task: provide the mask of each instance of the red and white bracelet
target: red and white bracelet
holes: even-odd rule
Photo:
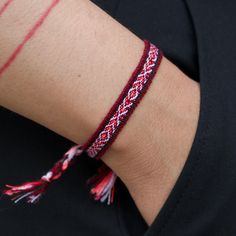
[[[19,186],[6,185],[7,189],[2,192],[6,195],[12,196],[12,200],[16,203],[24,198],[29,203],[36,203],[50,185],[50,183],[59,178],[74,162],[81,154],[85,153],[92,158],[99,159],[114,141],[117,136],[126,123],[128,119],[146,92],[152,81],[160,65],[163,55],[161,51],[153,44],[146,40],[143,41],[145,45],[143,54],[138,65],[116,101],[100,124],[96,131],[94,133],[84,145],[79,144],[72,147],[67,151],[59,161],[55,163],[52,169],[51,169],[38,180],[31,182],[27,182]],[[88,180],[86,183],[92,185],[90,192],[95,200],[102,202],[112,203],[114,201],[115,183],[117,176],[110,168],[103,164],[98,170],[98,174]]]

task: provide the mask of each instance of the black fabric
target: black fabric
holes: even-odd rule
[[[88,190],[84,184],[86,179],[94,173],[99,163],[83,158],[65,174],[63,178],[53,184],[48,192],[38,204],[34,205],[20,204],[14,207],[7,199],[2,198],[0,202],[0,229],[1,235],[12,236],[19,235],[50,236],[79,235],[88,236],[93,235],[100,236],[155,236],[160,235],[169,236],[231,236],[236,235],[236,174],[236,94],[236,50],[234,45],[236,38],[236,17],[235,12],[236,4],[234,0],[223,1],[219,0],[187,0],[183,1],[175,0],[122,0],[98,0],[94,2],[140,37],[149,39],[160,47],[168,58],[193,79],[200,82],[201,93],[200,116],[197,130],[191,150],[182,172],[163,207],[151,226],[147,227],[124,185],[119,181],[116,202],[113,206],[102,205],[88,198]],[[0,108],[0,146],[1,154],[0,177],[0,184],[21,182],[39,176],[46,170],[71,146],[71,142],[47,129],[29,120],[3,108]]]

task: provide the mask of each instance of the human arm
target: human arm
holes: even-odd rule
[[[40,30],[0,80],[0,103],[4,106],[37,122],[78,143],[83,143],[90,136],[115,100],[137,63],[141,55],[143,47],[142,41],[132,34],[88,1],[61,1]],[[103,157],[103,161],[111,167],[125,183],[144,218],[150,224],[164,202],[182,167],[190,147],[196,126],[199,97],[198,83],[192,81],[165,58],[148,92],[115,142]],[[9,13],[15,9],[11,7],[0,21],[1,27],[1,34],[0,46],[4,49],[0,61],[4,61],[22,36],[17,34],[13,39],[14,22],[20,34],[24,29],[28,29],[31,25],[31,21],[48,5],[50,1],[42,1],[42,8],[34,5],[34,1],[25,1],[20,7],[15,3],[16,19],[9,19]],[[18,21],[23,18],[24,22]],[[22,14],[22,18],[17,14]]]

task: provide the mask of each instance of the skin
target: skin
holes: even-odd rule
[[[90,137],[119,95],[137,64],[142,54],[144,46],[142,40],[133,34],[88,0],[62,0],[51,13],[39,30],[24,48],[12,65],[0,76],[0,105],[34,121],[77,143],[83,143]],[[151,225],[171,191],[179,176],[188,157],[196,131],[199,115],[200,93],[199,84],[188,77],[166,58],[164,57],[159,69],[148,91],[113,144],[101,158],[120,177],[128,189],[136,205],[147,224]],[[0,18],[0,66],[4,63],[40,15],[49,5],[51,1],[47,0],[38,1],[34,0],[14,1]],[[6,1],[0,0],[0,7]]]

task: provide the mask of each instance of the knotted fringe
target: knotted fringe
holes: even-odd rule
[[[95,175],[88,179],[86,183],[89,185],[93,185],[91,187],[90,193],[95,200],[98,201],[103,202],[107,201],[108,206],[109,205],[114,202],[115,182],[117,178],[116,174],[108,167],[106,165],[102,165],[98,170],[98,173]]]
[[[24,199],[29,203],[36,203],[40,198],[44,194],[51,183],[56,180],[60,178],[65,171],[74,163],[75,157],[79,156],[83,153],[82,145],[76,145],[71,148],[64,154],[62,159],[55,163],[52,169],[50,170],[43,176],[38,180],[30,182],[27,182],[19,186],[5,185],[8,189],[4,190],[3,193],[4,194],[12,197],[12,200],[16,203],[23,199]],[[102,165],[98,170],[98,174],[88,179],[87,184],[92,185],[91,188],[90,193],[96,201],[104,202],[107,200],[108,205],[113,202],[114,198],[114,193],[115,189],[114,187],[115,181],[117,177],[111,169],[109,169],[106,165]]]
[[[76,145],[71,148],[64,154],[62,159],[55,163],[52,169],[50,170],[43,176],[38,180],[31,182],[27,182],[19,186],[6,185],[7,189],[3,191],[3,194],[7,195],[12,197],[12,200],[16,203],[21,200],[25,198],[28,203],[36,203],[40,198],[46,191],[50,184],[51,183],[61,177],[61,176],[68,168],[68,167],[72,165],[75,158],[76,157],[81,155],[83,151],[81,147],[83,146],[79,145]]]
[[[39,200],[39,199],[49,186],[49,184],[60,177],[68,168],[73,162],[76,156],[80,156],[84,151],[92,158],[99,159],[101,156],[113,142],[142,98],[147,91],[158,69],[163,56],[162,52],[157,47],[146,40],[143,55],[136,69],[133,73],[125,87],[116,101],[93,135],[90,138],[84,145],[77,145],[72,147],[69,151],[64,154],[63,158],[54,165],[53,168],[38,180],[33,182],[28,182],[19,186],[5,185],[8,189],[3,192],[5,194],[13,197],[12,199],[16,203],[22,199],[26,199],[28,203],[34,203]],[[98,174],[88,180],[86,184],[93,184],[90,192],[94,199],[101,202],[107,201],[108,205],[113,202],[115,189],[114,185],[117,178],[116,174],[111,169],[105,165],[103,165],[98,169]],[[57,0],[53,2],[58,2]]]

